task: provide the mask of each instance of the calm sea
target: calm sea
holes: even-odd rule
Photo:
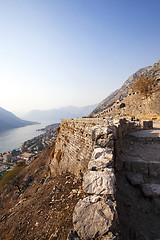
[[[40,124],[27,126],[25,127],[17,128],[10,130],[4,132],[0,134],[0,153],[2,153],[6,152],[11,151],[16,148],[19,148],[24,141],[25,143],[25,141],[35,137],[43,133],[43,131],[37,131],[35,130],[40,129],[50,124],[52,124],[52,122],[46,122]]]

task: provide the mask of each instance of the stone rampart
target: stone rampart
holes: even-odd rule
[[[61,122],[55,148],[54,157],[51,161],[51,166],[50,164],[51,172],[53,175],[59,173],[68,172],[66,171],[71,172],[77,175],[84,173],[87,169],[89,160],[90,160],[93,151],[92,134],[92,128],[97,125],[106,126],[108,125],[109,121],[109,119],[97,118],[81,118],[79,119],[65,119]]]
[[[122,116],[127,115],[149,114],[160,114],[160,99],[159,88],[158,90],[154,92],[148,97],[143,96],[138,92],[133,92],[128,94],[128,96],[121,100],[119,100],[116,102],[110,107],[99,113],[94,115],[96,117],[113,116],[118,115]]]
[[[75,207],[75,210],[73,216],[73,220],[74,228],[69,235],[68,239],[88,239],[96,238],[100,236],[104,236],[100,239],[118,239],[117,220],[118,222],[116,206],[117,205],[115,196],[116,190],[116,184],[115,169],[117,170],[121,168],[122,161],[118,161],[118,156],[121,152],[123,139],[127,132],[141,127],[141,123],[134,121],[128,121],[124,119],[111,120],[110,118],[82,118],[80,119],[65,119],[61,122],[57,139],[54,157],[51,161],[51,173],[54,175],[58,173],[69,172],[82,176],[83,174],[83,180],[82,187],[84,194],[84,199],[80,200]],[[73,236],[74,232],[77,238]]]
[[[106,127],[110,125],[114,131],[114,144],[117,155],[121,152],[122,139],[128,131],[132,131],[136,129],[141,127],[141,121],[129,121],[122,119],[113,120],[110,118],[80,118],[78,119],[63,119],[60,125],[53,158],[51,161],[50,167],[52,175],[59,173],[67,172],[71,172],[77,175],[83,174],[87,171],[88,167],[88,163],[90,160],[93,150],[94,143],[93,128],[96,126]],[[106,140],[104,135],[104,145]]]

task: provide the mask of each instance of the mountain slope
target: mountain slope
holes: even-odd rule
[[[117,100],[121,100],[125,98],[128,94],[129,90],[134,82],[136,78],[142,75],[150,75],[154,77],[157,81],[160,77],[160,61],[157,62],[151,66],[143,68],[140,69],[127,79],[120,89],[117,90],[110,95],[99,104],[94,110],[91,114],[90,116],[91,116],[104,110],[112,106]]]
[[[12,113],[0,107],[0,132],[10,129],[15,128],[21,127],[34,124],[34,122],[26,121],[19,118]]]
[[[71,173],[67,173],[51,178],[49,172],[49,162],[48,160],[53,146],[50,146],[43,151],[32,163],[24,168],[17,177],[16,177],[4,187],[2,194],[0,194],[0,239],[7,240],[12,239],[17,240],[42,239],[53,240],[55,239],[60,240],[67,239],[68,234],[73,227],[72,219],[74,208],[76,204],[82,196],[78,194],[81,184],[81,179]],[[29,176],[32,179],[27,186],[26,181]]]
[[[91,112],[92,112],[96,105],[90,105],[92,106],[78,107],[70,106],[66,107],[62,107],[58,109],[44,110],[34,110],[30,112],[26,115],[24,117],[25,119],[35,121],[47,121],[60,122],[62,118],[74,118],[86,116]]]

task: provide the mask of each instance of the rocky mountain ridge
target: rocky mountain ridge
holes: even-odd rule
[[[136,78],[141,76],[143,75],[152,76],[157,81],[159,81],[160,79],[160,60],[151,66],[143,68],[140,69],[128,78],[125,82],[120,89],[118,89],[101,102],[94,110],[90,115],[90,116],[94,116],[94,114],[97,114],[111,107],[112,107],[112,105],[118,101],[122,101],[123,99],[127,97],[128,94],[132,87],[133,83],[134,83]]]
[[[34,122],[23,120],[19,118],[12,113],[0,107],[0,132],[14,128],[23,127],[29,125],[35,124],[35,122]]]
[[[25,119],[33,121],[45,121],[60,122],[62,118],[74,118],[86,116],[97,106],[95,105],[89,105],[91,106],[78,107],[72,106],[62,107],[57,109],[45,110],[34,110],[25,115],[24,118]]]

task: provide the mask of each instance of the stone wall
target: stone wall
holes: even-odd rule
[[[104,127],[112,126],[114,133],[114,147],[115,157],[121,152],[122,144],[122,140],[126,133],[130,131],[134,131],[143,127],[142,121],[137,121],[134,119],[133,121],[124,119],[124,118],[120,119],[120,118],[112,120],[113,119],[109,118],[90,118],[68,119],[63,119],[58,130],[58,136],[56,141],[56,145],[54,151],[54,156],[51,160],[50,169],[53,176],[58,173],[69,172],[79,175],[83,174],[87,171],[88,167],[88,162],[90,161],[92,153],[94,149],[94,139],[93,130],[95,126]],[[104,135],[104,145],[106,140]],[[116,164],[116,157],[115,162]]]
[[[117,206],[115,195],[116,191],[116,183],[115,170],[121,169],[123,163],[119,160],[118,156],[120,155],[124,136],[131,130],[142,127],[141,126],[140,122],[132,121],[128,121],[124,119],[111,120],[110,118],[83,118],[79,119],[65,119],[61,122],[60,126],[53,159],[51,161],[51,171],[52,175],[65,172],[71,172],[78,175],[83,176],[82,188],[84,193],[84,199],[83,199],[77,203],[73,216],[73,220],[74,228],[69,235],[68,239],[87,239],[96,238],[100,236],[104,239],[118,239],[118,232],[117,223],[118,219],[116,206]]]
[[[118,239],[117,224],[117,213],[116,209],[115,188],[114,156],[114,129],[113,125],[104,126],[100,126],[96,125],[93,129],[92,133],[93,147],[93,152],[90,160],[88,166],[88,171],[84,174],[83,179],[82,187],[85,194],[85,197],[76,204],[75,209],[73,215],[73,221],[75,234],[77,235],[77,239],[95,239],[99,237],[102,239]],[[67,238],[74,240],[73,236],[72,238]]]
[[[160,114],[160,99],[159,89],[158,87],[157,91],[153,92],[150,97],[147,98],[142,96],[139,92],[133,92],[129,93],[127,97],[120,101],[119,100],[116,102],[109,108],[95,115],[95,117],[99,117],[110,116],[121,115],[119,116],[129,115],[148,114]]]
[[[51,163],[50,167],[52,175],[59,173],[67,172],[68,171],[78,175],[85,172],[87,169],[89,160],[90,160],[93,151],[92,134],[92,128],[97,125],[106,126],[108,125],[109,121],[109,119],[105,119],[101,118],[100,119],[90,118],[81,118],[79,119],[65,119],[61,122],[57,139],[56,144],[56,146],[53,159],[51,159]]]

